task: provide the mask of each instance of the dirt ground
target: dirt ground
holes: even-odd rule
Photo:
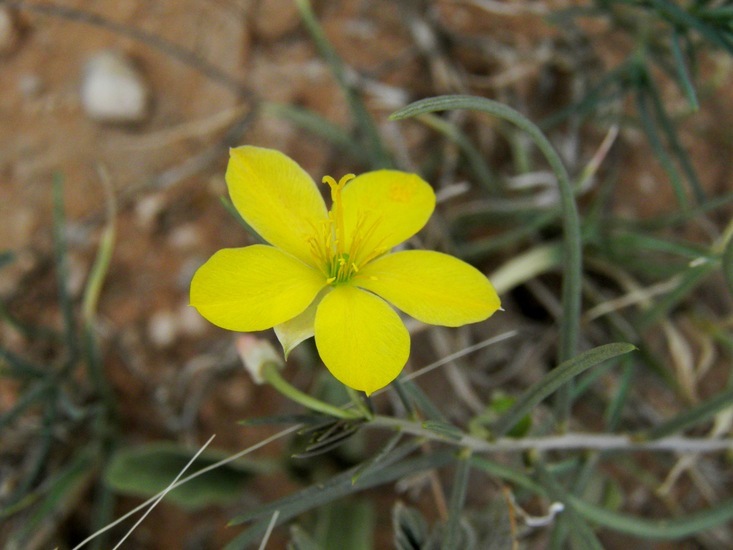
[[[0,57],[0,248],[14,250],[17,258],[0,274],[0,297],[25,324],[62,326],[53,267],[52,181],[62,173],[69,248],[69,291],[78,305],[108,216],[109,194],[114,195],[116,236],[110,271],[99,300],[97,330],[107,375],[117,401],[123,445],[164,439],[197,446],[216,433],[215,447],[233,452],[260,441],[268,429],[244,429],[237,420],[291,410],[273,390],[252,385],[234,352],[232,335],[206,323],[188,305],[188,287],[193,271],[217,249],[247,244],[249,237],[221,205],[228,146],[246,143],[277,148],[297,160],[315,178],[365,169],[273,111],[260,110],[261,102],[309,108],[339,126],[350,127],[349,107],[326,62],[319,55],[291,0],[181,0],[176,2],[68,0],[45,4],[26,2],[11,12],[14,33]],[[388,122],[387,115],[412,100],[447,92],[467,92],[507,101],[534,118],[547,114],[609,65],[629,47],[621,36],[605,35],[609,48],[578,56],[573,33],[547,24],[543,12],[572,2],[499,2],[506,14],[461,1],[404,2],[342,0],[313,3],[327,36],[357,82],[385,140],[404,169],[416,169],[425,159],[424,146],[436,138],[430,129],[412,122]],[[88,59],[106,49],[130,58],[149,90],[147,113],[139,122],[118,124],[93,120],[85,111],[80,92]],[[217,548],[231,536],[225,525],[232,510],[211,508],[192,516],[169,504],[161,504],[136,531],[128,548]],[[705,188],[714,195],[730,188],[731,157],[707,143],[730,143],[733,120],[733,98],[721,94],[702,94],[703,110],[684,126]],[[642,217],[665,211],[673,197],[669,186],[659,182],[660,168],[648,162],[648,149],[639,134],[623,132],[613,158],[624,182],[616,199],[618,210]],[[4,326],[0,338],[4,347],[53,363],[62,352],[51,344],[31,340]],[[296,480],[281,477],[257,481],[246,498],[251,503],[267,502],[298,487]],[[590,129],[585,143],[562,142],[571,170],[581,167],[599,144],[604,132]],[[83,508],[69,511],[65,530],[42,542],[65,546],[80,537],[91,511]],[[18,400],[18,386],[0,379],[0,413]],[[731,83],[730,62],[712,60],[705,69]],[[484,151],[497,139],[487,119],[487,127],[475,131]],[[28,440],[18,434],[12,453],[3,442],[1,452],[15,459]],[[259,455],[277,458],[284,447],[274,444]],[[118,504],[117,515],[140,501],[126,497]],[[308,370],[295,382],[305,388],[312,380]],[[505,145],[496,143],[496,161],[501,165]],[[450,187],[452,176],[447,174],[435,187]],[[489,330],[499,333],[504,327],[489,324]],[[599,36],[607,30],[596,22]],[[702,134],[712,139],[692,141]]]

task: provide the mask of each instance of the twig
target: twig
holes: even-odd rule
[[[129,536],[149,514],[157,505],[176,485],[176,483],[179,479],[211,442],[216,435],[212,435],[209,439],[197,452],[182,469],[168,487],[161,492],[146,511],[128,531],[113,549],[113,550],[117,550]]]
[[[638,451],[688,453],[707,453],[724,451],[733,449],[733,438],[720,439],[700,438],[691,438],[680,436],[673,436],[650,441],[637,440],[627,435],[569,433],[557,436],[535,437],[518,439],[508,438],[501,438],[495,441],[489,441],[468,435],[457,438],[448,439],[440,433],[424,428],[421,424],[405,420],[378,415],[364,427],[387,428],[398,429],[405,433],[468,448],[475,452],[516,452],[530,450],[540,451],[563,450],[626,451]]]
[[[71,550],[78,550],[99,535],[115,526],[156,501],[170,491],[204,474],[237,460],[246,455],[290,434],[294,433],[303,427],[303,424],[298,424],[281,431],[233,455],[201,469],[190,475],[173,483],[167,488],[136,507],[113,522],[89,536]]]
[[[265,550],[267,544],[276,524],[280,514],[280,510],[276,510],[273,514],[259,547],[259,550]]]

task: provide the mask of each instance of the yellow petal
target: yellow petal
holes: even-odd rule
[[[226,179],[231,198],[238,212],[251,227],[268,242],[309,264],[313,263],[308,241],[327,221],[327,210],[321,194],[311,177],[294,161],[278,151],[250,146],[242,146],[230,150],[230,159],[226,173]]]
[[[331,290],[330,285],[321,291],[318,295],[304,311],[295,317],[274,327],[275,333],[282,347],[286,359],[294,348],[305,340],[314,336],[314,325],[317,308],[325,294]]]
[[[426,323],[453,327],[484,320],[500,308],[500,299],[487,277],[471,265],[449,255],[433,251],[414,250],[393,253],[382,257],[363,267],[354,279],[354,283],[377,294],[411,316]]]
[[[214,324],[229,330],[245,332],[265,330],[293,318],[306,309],[326,283],[323,275],[274,247],[263,245],[255,245],[243,248],[224,249],[217,252],[199,268],[192,279],[190,297],[191,303],[201,315]]]
[[[417,233],[427,222],[435,207],[435,195],[431,187],[417,175],[391,170],[380,170],[359,175],[346,185],[342,193],[346,242],[346,250],[350,250],[354,261],[360,265],[372,252],[383,253]]]
[[[317,310],[315,322],[315,338],[317,349],[324,363],[333,375],[344,384],[354,389],[363,391],[369,394],[385,386],[397,377],[408,359],[410,346],[409,334],[396,312],[379,297],[348,285],[339,285],[324,297]]]

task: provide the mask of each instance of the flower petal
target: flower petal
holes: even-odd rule
[[[392,170],[380,170],[359,175],[345,186],[342,193],[346,239],[346,249],[352,250],[356,254],[354,260],[358,265],[373,253],[384,253],[417,233],[427,222],[435,207],[435,195],[430,185],[416,175]]]
[[[294,348],[307,339],[314,336],[314,325],[317,308],[325,294],[331,291],[331,287],[327,286],[318,295],[304,311],[295,317],[274,327],[275,333],[282,347],[286,359]]]
[[[347,285],[336,287],[324,297],[317,310],[315,322],[315,340],[318,351],[325,365],[336,378],[349,387],[369,394],[385,386],[397,377],[408,359],[410,346],[409,334],[396,312],[379,297]]]
[[[372,291],[412,317],[426,323],[453,327],[484,320],[500,308],[500,299],[487,277],[471,265],[449,255],[432,251],[413,250],[398,252],[381,257],[363,267],[354,281],[357,286]]]
[[[265,330],[293,318],[306,309],[326,283],[323,275],[276,248],[265,245],[254,245],[249,247],[220,250],[199,268],[192,279],[190,297],[191,303],[201,315],[214,324],[229,330],[245,332]]]
[[[308,174],[294,161],[279,151],[251,146],[242,146],[230,150],[230,159],[226,173],[226,179],[231,198],[238,212],[251,227],[268,242],[309,264],[313,263],[308,241],[327,220],[327,209],[317,186]]]

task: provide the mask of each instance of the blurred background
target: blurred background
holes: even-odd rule
[[[281,427],[240,425],[240,420],[301,411],[268,387],[253,385],[236,353],[235,335],[209,325],[187,304],[191,274],[217,249],[255,242],[228,207],[223,176],[230,146],[249,144],[280,149],[301,164],[315,179],[389,166],[419,173],[434,186],[440,200],[436,214],[414,244],[456,254],[492,277],[507,310],[476,326],[447,330],[413,325],[412,370],[491,337],[516,329],[515,336],[422,377],[418,384],[449,420],[460,427],[490,412],[495,393],[519,394],[556,364],[561,303],[563,229],[556,178],[527,136],[506,122],[466,110],[391,122],[388,115],[415,100],[443,94],[468,94],[494,99],[518,110],[542,128],[569,169],[580,211],[584,256],[581,348],[617,341],[633,342],[641,351],[581,380],[568,424],[577,431],[622,432],[646,429],[684,412],[708,406],[689,433],[704,437],[730,435],[733,257],[730,247],[733,149],[733,13],[728,2],[679,1],[312,0],[73,1],[0,1],[0,540],[5,548],[71,548],[166,486],[213,433],[217,437],[201,458],[203,465],[258,443]],[[125,542],[127,548],[221,548],[243,529],[225,526],[229,518],[333,475],[373,454],[380,438],[359,433],[342,447],[314,458],[292,459],[298,440],[287,436],[159,504]],[[731,497],[731,457],[640,453],[586,465],[583,484],[572,489],[611,509],[646,517],[681,516],[715,508]],[[398,500],[422,511],[429,524],[442,519],[451,472],[436,471],[313,510],[297,522],[323,548],[390,548],[393,543],[392,510]],[[492,529],[495,548],[548,548],[553,530],[512,525],[503,484],[485,475],[471,484],[466,509]],[[338,402],[343,399],[308,343],[289,359],[286,377],[299,388]],[[673,542],[645,542],[645,548],[721,548],[733,546],[732,530],[719,521],[714,530],[694,531]],[[598,534],[608,549],[634,545],[634,535],[606,528]],[[133,525],[130,519],[88,545],[110,549]],[[547,501],[519,493],[522,506],[538,516],[546,513]],[[396,396],[374,399],[382,412],[400,410]],[[295,535],[280,527],[269,544],[282,548]],[[551,405],[536,410],[535,427],[553,415]]]

